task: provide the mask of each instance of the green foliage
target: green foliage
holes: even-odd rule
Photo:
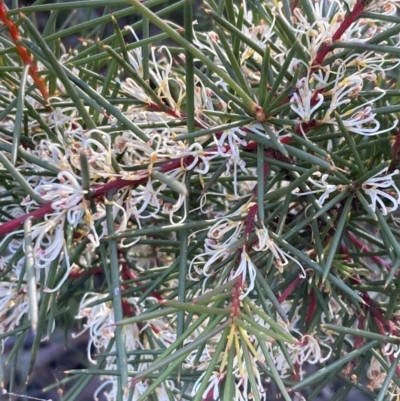
[[[10,335],[18,338],[6,362],[17,364],[19,346],[29,331],[34,333],[29,368],[32,372],[41,341],[60,325],[78,336],[87,331],[89,369],[68,372],[74,384],[62,399],[73,401],[94,375],[104,380],[95,395],[111,400],[270,400],[273,381],[283,400],[315,399],[324,389],[342,383],[332,400],[345,400],[352,388],[377,401],[396,397],[400,390],[400,332],[398,306],[400,254],[398,218],[399,193],[399,44],[400,22],[394,1],[256,1],[211,0],[199,10],[189,1],[133,0],[108,2],[101,0],[50,3],[38,2],[21,10],[7,10],[0,0],[0,170],[1,234],[0,253],[0,338],[4,343]],[[81,39],[74,49],[67,49],[63,43],[77,34]],[[182,13],[183,27],[164,17]],[[39,22],[39,12],[49,12],[45,26]],[[7,383],[7,392],[14,392],[13,380]],[[122,27],[124,17],[136,22]]]

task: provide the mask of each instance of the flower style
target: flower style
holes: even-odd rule
[[[182,218],[177,222],[173,219],[174,215],[178,212],[185,203],[186,199],[187,192],[179,191],[178,198],[175,203],[165,202],[164,201],[162,210],[169,216],[170,222],[173,225],[179,224],[185,221],[187,216],[185,207],[184,213]],[[168,178],[179,183],[180,184],[180,188],[185,189],[186,167],[180,167],[174,170],[173,170],[168,173]],[[159,194],[167,188],[167,184],[161,184],[159,188],[156,190],[156,194]]]
[[[201,80],[195,75],[195,91],[194,95],[195,113],[196,116],[199,120],[201,126],[213,126],[220,123],[220,119],[207,113],[204,113],[204,111],[211,111],[218,110],[226,112],[228,108],[227,103],[209,88],[207,88]]]
[[[71,147],[71,163],[76,169],[81,170],[80,154],[83,152],[87,158],[87,163],[89,167],[89,174],[95,181],[99,178],[105,178],[112,177],[117,175],[112,165],[112,153],[110,141],[110,137],[100,130],[94,129],[86,132],[83,138],[81,135],[75,135],[78,137],[78,141],[74,142]],[[91,138],[95,134],[104,140],[104,144],[98,140]]]
[[[389,64],[382,54],[378,54],[374,52],[370,52],[366,53],[358,53],[352,54],[342,62],[347,68],[352,67],[357,67],[359,70],[358,75],[362,78],[372,82],[375,82],[377,78],[376,72],[380,72],[380,73],[384,79],[386,76],[386,72],[394,69],[399,66],[400,60],[398,59],[392,59]],[[367,73],[363,73],[363,71],[367,71]]]
[[[221,243],[212,238],[205,238],[205,252],[195,256],[192,260],[189,267],[189,276],[191,280],[197,281],[198,279],[193,276],[192,270],[193,268],[198,275],[204,275],[208,277],[214,274],[212,267],[216,262],[225,260],[232,255],[236,248],[232,246],[239,240],[242,229],[243,223],[236,224],[226,219],[224,222],[220,221],[222,227],[225,223],[225,229],[233,230],[228,239]],[[198,266],[198,260],[207,256],[210,257],[201,269]]]
[[[314,364],[318,363],[322,363],[330,358],[332,351],[331,347],[318,341],[314,336],[308,335],[304,335],[300,341],[293,345],[291,344],[286,344],[292,357],[292,361],[299,364],[300,366],[305,363]],[[328,353],[323,358],[320,345],[324,346],[328,349]]]
[[[383,350],[382,351],[383,355],[387,356],[389,355],[393,355],[394,358],[397,358],[400,353],[400,348],[398,344],[388,343],[386,343]]]
[[[383,0],[385,1],[378,1],[367,4],[366,11],[369,12],[372,10],[373,12],[382,14],[387,15],[394,15],[397,13],[398,9],[398,0],[387,0],[389,1]]]
[[[50,218],[34,226],[31,234],[34,241],[33,254],[36,268],[49,268],[51,263],[60,255],[64,247],[64,231],[63,227],[65,223],[65,213],[60,215],[55,213],[47,216]]]
[[[66,222],[74,228],[75,228],[83,221],[87,223],[91,230],[94,230],[94,224],[93,219],[86,207],[86,203],[84,200],[85,193],[75,176],[71,173],[67,171],[62,171],[57,176],[59,183],[52,181],[37,185],[34,190],[43,200],[51,202],[53,211],[45,216],[45,221],[35,224],[32,228],[32,238],[34,242],[33,251],[36,268],[49,268],[51,263],[63,252],[67,267],[67,274],[70,269],[69,260],[65,244],[64,235],[64,226]],[[59,284],[60,286],[64,282],[68,275],[66,274]],[[28,205],[34,202],[28,199]],[[97,232],[93,238],[98,238]]]
[[[75,107],[68,107],[63,109],[56,107],[54,111],[49,114],[43,115],[46,121],[49,126],[49,128],[62,127],[66,128],[67,124],[70,128],[74,124],[76,119],[77,111]],[[62,99],[56,98],[51,98],[48,100],[53,100],[62,101]]]
[[[52,182],[47,184],[36,185],[35,192],[44,200],[52,202],[52,208],[55,210],[68,210],[74,207],[80,203],[86,193],[82,188],[77,179],[69,172],[64,171],[59,173],[57,177],[61,183],[56,183]]]
[[[150,145],[139,140],[130,132],[124,132],[123,134],[118,136],[114,141],[113,152],[115,155],[122,156],[121,162],[126,165],[133,165],[135,161],[136,163],[143,164],[147,163],[154,151],[154,150]]]
[[[89,360],[93,363],[96,363],[92,358],[91,349],[93,345],[96,349],[98,353],[103,352],[108,346],[111,340],[114,336],[115,326],[115,321],[113,309],[110,301],[103,301],[108,295],[91,292],[85,294],[81,301],[78,314],[75,319],[86,319],[81,332],[74,334],[75,338],[88,330],[90,334],[87,350]],[[165,324],[161,319],[157,319],[142,328],[137,324],[132,324],[124,326],[124,333],[126,348],[127,352],[132,351],[146,349],[147,343],[141,339],[141,335],[142,331],[149,327],[154,331],[163,342],[165,346],[169,346],[175,339],[168,330],[170,326]],[[116,401],[118,392],[118,382],[115,375],[102,376],[104,381],[95,392],[95,400],[102,391],[108,401]],[[149,385],[147,381],[140,381],[134,385],[133,394],[133,398],[130,398],[130,389],[128,388],[123,390],[123,400],[138,400],[142,394],[146,391]],[[174,388],[173,382],[169,381],[156,389],[156,393],[160,400],[169,400],[164,386]],[[142,313],[143,307],[137,304],[137,300],[131,297],[123,300],[134,310],[136,315]],[[111,370],[118,371],[115,354],[107,357],[106,362],[106,369]],[[144,362],[139,364],[138,372],[148,368],[148,363]],[[128,362],[135,362],[135,356],[128,356]],[[111,352],[116,352],[115,342],[112,347]]]
[[[370,207],[375,212],[377,204],[381,207],[381,211],[383,215],[387,215],[389,212],[393,212],[397,209],[400,202],[400,191],[393,179],[393,176],[399,175],[399,170],[395,170],[393,173],[382,175],[388,171],[388,166],[362,184],[361,188],[370,198],[371,202]],[[396,192],[397,196],[396,197],[381,189],[391,188]],[[382,199],[385,199],[391,202],[391,207],[387,207]]]
[[[351,102],[351,96],[354,96],[361,91],[363,85],[363,81],[361,77],[357,74],[349,77],[344,77],[342,80],[344,67],[340,66],[336,77],[334,86],[332,90],[326,93],[328,94],[332,94],[332,97],[330,106],[326,112],[325,116],[322,121],[324,122],[329,120],[333,112],[341,106],[347,104]]]

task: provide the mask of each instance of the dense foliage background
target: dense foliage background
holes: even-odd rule
[[[58,390],[50,396],[70,400],[94,398],[112,400],[271,400],[278,396],[285,400],[398,399],[400,392],[399,276],[400,258],[398,210],[400,196],[399,181],[400,20],[396,0],[380,1],[213,1],[197,6],[188,0],[173,2],[155,0],[46,2],[38,1],[19,9],[19,4],[0,1],[0,220],[0,339],[4,348],[5,392],[12,396],[46,397],[53,388]],[[56,367],[46,358],[62,340],[77,353],[73,362]],[[54,374],[53,384],[42,389],[38,367]]]

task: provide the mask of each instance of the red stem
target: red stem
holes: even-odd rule
[[[6,222],[0,225],[0,236],[14,231],[24,224],[25,221],[30,218],[34,220],[39,219],[52,212],[53,210],[51,203],[46,203],[36,210],[32,212]]]
[[[358,325],[357,328],[361,330],[364,330],[365,326],[365,315],[360,314],[358,321]],[[356,335],[354,345],[354,349],[359,349],[362,345],[363,341],[363,337],[357,336]]]
[[[293,291],[299,284],[304,279],[299,276],[297,276],[293,281],[282,293],[278,299],[278,301],[281,305],[286,299]]]
[[[249,210],[246,218],[245,229],[245,235],[247,241],[249,237],[249,236],[253,229],[255,222],[255,218],[257,214],[258,210],[258,204],[255,204],[251,206]]]
[[[396,136],[395,141],[392,148],[392,155],[394,159],[396,159],[400,148],[400,130],[399,130]]]
[[[48,91],[43,78],[39,77],[37,65],[26,49],[20,43],[22,39],[18,28],[16,24],[8,17],[4,2],[3,0],[0,0],[0,20],[8,27],[11,38],[14,43],[17,52],[19,56],[25,65],[29,65],[30,67],[29,73],[35,83],[39,89],[44,99],[47,101],[49,97]]]
[[[118,190],[128,186],[137,186],[144,183],[148,180],[148,171],[143,169],[143,172],[137,172],[144,177],[134,180],[116,179],[116,180],[103,184],[96,184],[93,189],[92,198],[96,198],[104,195],[113,190]],[[29,218],[36,220],[42,218],[54,210],[50,202],[40,206],[37,210],[6,222],[0,225],[0,236],[4,235],[17,229]],[[187,156],[182,159],[178,159],[167,162],[158,167],[164,172],[167,172],[178,168],[183,164],[190,163],[192,159],[192,156]]]
[[[317,303],[316,302],[316,297],[315,292],[312,288],[310,295],[309,307],[308,310],[306,320],[306,324],[309,324],[314,316],[314,315],[316,308]]]
[[[240,298],[242,287],[242,282],[239,278],[235,283],[232,290],[232,296],[231,305],[232,311],[231,316],[232,322],[234,318],[235,318],[240,314],[241,310],[240,302],[241,304]]]
[[[97,198],[106,194],[110,191],[116,191],[128,186],[136,187],[144,183],[148,180],[148,170],[143,170],[136,173],[144,177],[133,180],[129,180],[118,178],[116,180],[103,184],[95,184],[92,188],[91,198]],[[4,235],[17,229],[29,218],[36,220],[42,218],[54,210],[50,202],[40,206],[37,210],[6,222],[0,225],[0,236]],[[157,164],[155,167],[159,169],[163,172],[169,172],[186,164],[190,164],[193,160],[193,156],[187,156],[180,159],[175,159]],[[245,151],[252,151],[257,147],[257,143],[250,141],[244,149]],[[213,152],[218,149],[215,147],[204,152]],[[225,145],[226,150],[229,150],[229,145]],[[1,10],[1,0],[0,1],[0,12]]]
[[[351,232],[350,231],[346,233],[346,235],[351,242],[361,251],[367,252],[371,252],[371,250],[367,245],[363,244],[361,240]],[[385,269],[390,270],[392,266],[392,264],[391,263],[384,260],[381,257],[377,256],[369,256],[374,262],[380,265],[382,265]]]
[[[104,268],[102,267],[94,267],[96,268],[91,268],[88,270],[73,270],[69,273],[68,277],[72,279],[75,279],[84,276],[89,276],[104,272]]]
[[[359,16],[364,10],[367,0],[358,0],[350,14],[345,18],[332,37],[332,42],[339,40],[348,28],[356,21]],[[327,54],[332,50],[332,45],[324,43],[319,49],[313,63],[313,68],[314,70],[319,67],[322,63]]]

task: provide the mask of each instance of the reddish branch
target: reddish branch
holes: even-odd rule
[[[360,315],[358,321],[358,323],[357,328],[360,330],[364,330],[365,328],[365,315]],[[354,349],[359,349],[362,345],[364,338],[359,336],[356,336],[355,338],[354,345]]]
[[[120,261],[122,261],[121,279],[124,281],[127,280],[134,280],[138,278],[134,271],[130,268],[128,264],[124,258],[121,258],[121,253],[120,255]],[[162,296],[158,293],[154,291],[149,294],[160,302],[164,300]],[[135,283],[139,286],[143,284],[140,280]],[[123,286],[122,288],[123,290],[128,289],[128,286]],[[147,291],[146,287],[144,290]]]
[[[286,300],[289,295],[293,293],[294,289],[305,279],[301,278],[303,277],[297,276],[292,282],[282,293],[278,299],[278,302],[281,304]]]
[[[332,42],[338,41],[341,37],[346,31],[357,19],[364,10],[367,4],[367,0],[358,0],[353,9],[345,18],[332,37]],[[322,63],[326,56],[332,49],[332,44],[324,43],[319,49],[313,63],[314,70],[318,68]]]
[[[232,323],[234,319],[240,315],[241,309],[240,302],[241,304],[240,297],[240,296],[242,292],[242,282],[241,280],[237,280],[234,285],[232,291],[232,298],[231,305],[232,311],[231,315]]]
[[[119,190],[125,187],[130,186],[136,187],[148,181],[148,171],[146,170],[137,173],[144,176],[141,178],[133,180],[119,179],[103,184],[97,184],[91,189],[90,198],[98,198],[103,196],[110,192]],[[43,205],[37,210],[14,219],[0,225],[0,236],[7,234],[20,228],[28,218],[35,220],[39,219],[54,211],[51,203],[50,202]],[[193,159],[191,155],[180,159],[169,161],[159,166],[160,170],[164,172],[168,172],[182,166],[182,164],[190,164]]]
[[[362,296],[364,302],[375,322],[381,335],[387,335],[388,332],[391,335],[399,337],[400,335],[400,331],[393,321],[389,319],[386,319],[381,310],[367,292],[364,292]],[[346,261],[351,261],[348,250],[346,245],[342,243],[340,246],[340,251],[345,257]],[[359,323],[358,327],[365,330],[365,317],[360,315],[359,319]],[[351,282],[357,285],[363,284],[358,276],[354,276],[351,278]],[[396,367],[396,374],[400,379],[400,367]],[[361,340],[356,337],[356,344],[354,344],[358,346],[361,344]],[[389,355],[390,362],[394,362],[394,355]]]
[[[363,244],[361,240],[351,232],[349,230],[346,234],[347,237],[360,251],[365,252],[372,252],[371,250],[367,245]],[[393,265],[389,262],[384,260],[380,257],[375,255],[371,255],[373,256],[369,256],[374,262],[378,264],[383,266],[385,269],[390,270],[392,266]]]
[[[39,219],[50,213],[54,210],[51,205],[51,202],[43,205],[38,209],[32,212],[6,222],[0,225],[0,236],[7,234],[14,231],[23,225],[26,220],[30,218],[33,220]]]
[[[101,273],[105,270],[104,269],[103,267],[94,267],[96,268],[91,268],[87,270],[80,269],[78,270],[72,269],[68,276],[69,278],[74,279],[84,276],[90,276]]]
[[[145,183],[146,183],[149,178],[147,170],[142,170],[137,172],[137,175],[142,176],[133,180],[129,180],[117,178],[116,180],[105,183],[93,185],[87,197],[89,199],[94,199],[99,198],[111,192],[116,191],[129,186],[136,187]],[[25,221],[29,218],[36,220],[42,218],[55,210],[51,207],[51,202],[50,202],[43,205],[37,210],[14,219],[0,225],[0,236],[4,235],[17,229],[22,226]],[[154,167],[165,173],[166,173],[181,167],[183,165],[191,164],[193,160],[193,156],[187,156],[180,159],[175,159],[165,162],[157,163]],[[257,148],[257,143],[250,141],[244,148],[245,151],[251,151]],[[215,147],[205,151],[206,154],[208,152],[213,153],[218,149]],[[229,150],[229,145],[225,145],[226,152]]]
[[[400,130],[399,130],[395,138],[395,141],[392,148],[392,155],[394,159],[396,159],[398,155],[400,147]]]
[[[16,50],[23,63],[26,65],[29,65],[29,73],[44,98],[47,102],[49,95],[44,80],[38,74],[38,70],[37,66],[35,62],[28,52],[27,49],[20,44],[22,39],[19,30],[17,26],[7,15],[6,6],[5,8],[4,0],[0,0],[0,19],[7,27],[12,40],[15,45]]]
[[[316,290],[312,289],[310,294],[309,307],[307,312],[306,321],[307,326],[312,320],[313,319],[317,304],[316,295],[315,296],[315,291]]]
[[[250,207],[246,218],[245,229],[245,233],[246,241],[248,241],[250,235],[253,230],[253,228],[255,224],[255,218],[257,214],[258,210],[258,204],[255,204]]]

